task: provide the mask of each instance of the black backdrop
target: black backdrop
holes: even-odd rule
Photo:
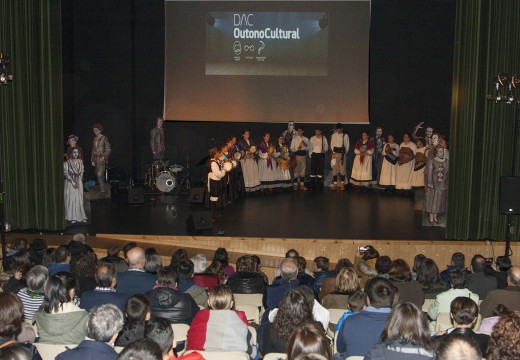
[[[96,122],[102,123],[113,147],[111,161],[114,168],[113,176],[122,180],[143,178],[146,163],[150,163],[149,131],[154,125],[155,116],[162,114],[163,103],[164,47],[164,0],[62,0],[63,44],[64,138],[71,133],[78,135],[86,157],[89,157],[92,137],[91,125]],[[423,121],[448,137],[451,101],[455,0],[372,0],[370,46],[370,125],[350,125],[346,127],[353,142],[360,137],[361,131],[366,129],[373,133],[376,126],[383,126],[385,133],[395,133],[400,142],[402,132],[410,131],[418,122]],[[220,143],[230,134],[240,135],[241,129],[248,126],[254,139],[259,140],[264,130],[276,134],[287,128],[285,124],[190,122],[179,120],[165,124],[167,147],[166,154],[173,163],[185,163],[188,154],[192,166],[205,155],[212,142]],[[203,170],[199,168],[192,171],[192,181],[202,179]],[[87,165],[86,179],[93,179],[93,170]],[[305,126],[307,136],[312,133],[314,127],[309,124]],[[322,126],[328,134],[333,124]]]

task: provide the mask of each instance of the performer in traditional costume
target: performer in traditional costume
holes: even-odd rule
[[[266,189],[271,190],[275,187],[276,177],[276,164],[274,160],[273,155],[275,152],[275,147],[270,141],[270,133],[266,132],[263,136],[263,139],[259,146],[258,152],[259,158],[258,164],[261,187],[262,190]]]
[[[226,175],[226,171],[224,170],[222,161],[220,160],[223,154],[221,149],[213,148],[208,151],[211,158],[209,164],[208,181],[207,181],[212,218],[218,231],[218,235],[224,235],[224,229],[220,220],[222,216],[222,210],[224,206],[223,192],[224,190],[222,180]]]
[[[79,140],[77,136],[73,134],[70,134],[67,139],[66,146],[67,146],[65,151],[64,158],[65,162],[69,157],[68,152],[70,148],[77,148],[79,151],[79,158],[83,159],[83,152],[82,148],[78,145],[78,140]]]
[[[85,223],[88,221],[84,209],[83,178],[84,170],[84,166],[80,151],[77,147],[69,147],[67,154],[67,159],[64,163],[64,198],[65,220],[74,223],[80,222]]]
[[[399,157],[399,145],[395,143],[393,135],[389,134],[387,138],[388,140],[384,147],[382,152],[383,160],[379,184],[388,188],[395,187],[398,157]]]
[[[410,190],[412,187],[412,179],[413,173],[415,166],[415,155],[417,151],[417,146],[412,142],[409,134],[405,133],[403,136],[403,141],[400,145],[400,152],[397,170],[396,175],[396,189],[401,190]]]
[[[349,137],[347,133],[343,133],[342,125],[339,123],[335,125],[335,130],[331,137],[331,145],[332,154],[331,165],[332,169],[333,183],[331,187],[332,190],[336,190],[339,184],[341,191],[345,190],[346,162],[346,156],[349,150],[350,145],[349,141]]]
[[[244,186],[244,181],[242,173],[242,169],[240,163],[240,159],[242,155],[238,148],[236,144],[236,136],[231,136],[226,140],[227,148],[227,154],[225,154],[227,159],[233,163],[233,169],[228,173],[229,178],[229,182],[227,188],[227,200],[232,201],[242,197],[245,191]]]
[[[153,155],[153,163],[162,162],[164,158],[165,148],[165,133],[163,125],[164,125],[164,120],[160,115],[156,120],[156,127],[153,128],[150,133],[150,144]]]
[[[370,141],[369,136],[367,132],[363,132],[362,137],[355,145],[354,151],[356,155],[354,160],[350,182],[354,185],[359,186],[363,186],[367,187],[372,180],[372,157],[375,148],[374,144]]]
[[[291,151],[295,154],[296,158],[296,166],[294,172],[294,181],[293,190],[298,190],[298,182],[299,184],[299,188],[304,191],[308,190],[305,185],[306,167],[307,156],[309,144],[309,139],[303,135],[304,132],[303,127],[299,126],[297,131],[297,135],[292,139],[291,146]]]
[[[323,136],[321,129],[317,128],[315,131],[315,135],[310,139],[309,154],[311,158],[311,169],[310,173],[311,189],[323,188],[323,181],[324,165],[325,153],[329,150],[327,138]]]
[[[427,161],[427,156],[426,158],[425,152],[426,148],[424,142],[425,142],[423,138],[416,139],[417,151],[415,155],[415,160],[414,171],[412,177],[412,187],[417,188],[424,188],[424,169],[426,165]]]
[[[238,147],[244,154],[242,159],[240,160],[243,174],[245,189],[246,192],[252,192],[256,191],[260,189],[260,181],[258,165],[255,156],[258,150],[256,144],[250,137],[250,133],[247,129],[242,132],[243,137],[240,141]]]
[[[425,132],[424,145],[427,146],[432,144],[433,140],[433,128],[431,127],[427,127]],[[420,123],[416,125],[412,131],[411,136],[411,137],[415,142],[421,136],[417,135],[419,129],[423,128],[424,122],[420,122]]]
[[[448,190],[449,160],[445,158],[445,150],[441,145],[437,145],[432,151],[433,157],[428,160],[425,179],[425,210],[429,215],[430,225],[438,225],[439,223],[438,215],[446,213],[447,207]]]
[[[284,143],[289,147],[291,160],[289,170],[291,178],[291,183],[293,182],[294,172],[296,165],[296,155],[293,154],[290,148],[292,141],[293,138],[297,136],[297,132],[295,128],[295,124],[293,121],[289,121],[287,126],[288,126],[287,130],[286,130],[281,134],[284,138]]]
[[[385,143],[386,145],[385,139],[383,136],[383,129],[380,127],[376,127],[376,136],[374,140],[373,140],[375,148],[373,158],[373,183],[377,185],[380,181],[380,178],[382,167],[384,155],[382,154]]]
[[[107,173],[106,175],[107,168],[109,161],[109,156],[111,152],[111,146],[107,137],[102,134],[103,130],[103,125],[96,123],[92,127],[95,136],[93,140],[92,146],[91,163],[94,168],[95,172],[99,185],[101,196],[104,197],[106,196],[106,181]]]
[[[281,135],[278,137],[278,141],[276,145],[276,150],[274,154],[276,161],[276,179],[278,187],[284,189],[290,189],[291,185],[291,180],[290,169],[291,161],[289,148],[284,141],[284,137],[285,136]]]

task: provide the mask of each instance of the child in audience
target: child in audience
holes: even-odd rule
[[[151,319],[151,312],[149,303],[146,297],[142,294],[138,294],[129,298],[126,305],[126,316],[128,320],[120,332],[115,344],[117,346],[125,346],[134,341],[139,340],[144,338],[144,334],[146,323]]]
[[[348,311],[343,314],[334,328],[334,334],[340,329],[343,322],[348,317],[358,313],[363,310],[366,306],[366,295],[362,290],[358,290],[349,296],[347,309]]]

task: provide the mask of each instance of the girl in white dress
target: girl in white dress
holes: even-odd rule
[[[275,147],[270,143],[270,133],[266,132],[263,137],[263,141],[260,143],[258,152],[259,158],[258,164],[260,180],[261,184],[261,189],[271,189],[275,187],[276,173],[276,164],[274,160],[273,155],[275,151]]]
[[[74,148],[70,147],[67,151],[67,159],[64,163],[64,196],[65,216],[65,220],[73,223],[80,222],[86,223],[87,219],[84,209],[83,178],[84,168],[83,161],[80,156],[80,150],[76,147]]]
[[[401,190],[410,190],[412,187],[412,177],[415,165],[415,155],[417,151],[416,145],[412,142],[409,134],[405,133],[403,136],[403,141],[400,145],[400,155],[396,175],[396,189]]]
[[[380,186],[395,186],[395,182],[397,169],[397,163],[399,155],[399,145],[395,143],[393,135],[389,134],[388,137],[388,142],[383,148],[382,153],[383,157],[382,164],[382,168],[380,178]]]
[[[374,144],[370,141],[369,136],[367,132],[363,132],[362,137],[355,145],[354,152],[356,155],[354,160],[350,182],[354,185],[359,186],[368,186],[372,180],[372,157],[375,148]]]
[[[255,143],[250,137],[250,133],[247,129],[242,132],[243,139],[239,141],[239,148],[244,154],[243,158],[240,160],[244,179],[245,187],[245,192],[252,192],[256,191],[260,189],[260,182],[259,171],[257,161],[255,155],[258,151]]]

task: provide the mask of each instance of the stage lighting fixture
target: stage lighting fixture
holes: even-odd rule
[[[214,17],[210,15],[208,15],[206,21],[207,19],[207,24],[210,26],[214,26],[215,22],[215,17]]]
[[[325,29],[328,25],[328,16],[326,13],[319,21],[319,25],[320,29]]]

